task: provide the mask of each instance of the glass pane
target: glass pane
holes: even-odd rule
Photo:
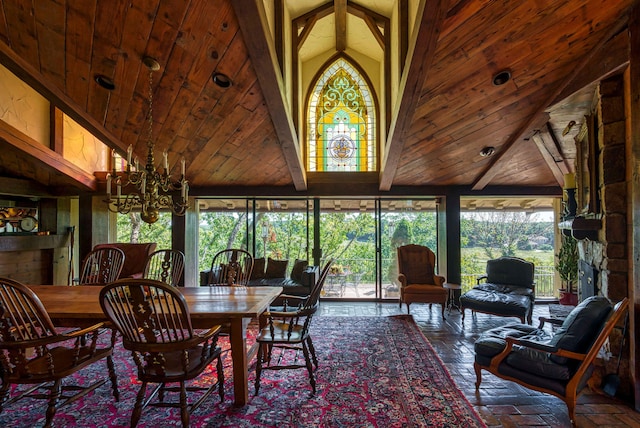
[[[461,203],[461,268],[462,288],[463,292],[476,285],[476,278],[480,275],[484,274],[487,260],[505,256],[514,256],[533,262],[535,266],[536,298],[551,298],[555,296],[554,245],[555,238],[554,229],[555,221],[553,211],[548,208],[533,208],[537,206],[549,205],[534,199],[511,198],[495,199],[497,198],[478,199],[462,198]]]
[[[404,245],[411,244],[423,245],[432,249],[437,256],[438,251],[437,244],[437,219],[435,209],[436,205],[435,200],[383,200],[381,208],[381,283],[382,298],[387,299],[399,298],[399,287],[397,265],[397,248]]]
[[[172,214],[169,212],[161,211],[157,222],[152,225],[143,222],[140,217],[140,212],[131,212],[127,214],[117,214],[116,238],[116,242],[123,243],[138,243],[157,242],[156,249],[168,249],[172,248],[172,229],[171,224]]]
[[[374,201],[346,200],[320,200],[320,241],[322,249],[322,265],[330,258],[335,259],[323,290],[323,298],[363,298],[372,299],[376,297],[376,242]]]
[[[215,254],[223,249],[234,248],[245,249],[251,252],[247,230],[247,203],[245,199],[220,199],[203,201],[202,205],[206,204],[206,208],[200,210],[199,223],[199,242],[198,246],[199,272],[210,269],[212,260]]]

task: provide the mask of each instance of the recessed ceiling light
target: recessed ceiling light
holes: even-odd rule
[[[217,84],[219,87],[224,88],[229,88],[232,84],[232,82],[230,78],[226,75],[221,73],[215,72],[212,76],[212,78],[213,82]]]
[[[110,91],[115,89],[115,85],[113,81],[113,80],[106,76],[102,75],[97,75],[93,78],[100,86]]]
[[[508,82],[511,78],[511,72],[508,70],[503,70],[498,73],[494,76],[492,81],[494,86],[499,86],[504,84]]]
[[[483,157],[488,157],[494,154],[495,152],[495,148],[491,146],[487,146],[482,149],[481,150],[479,154]]]
[[[158,61],[152,57],[146,56],[147,57],[143,57],[142,61],[145,66],[150,70],[153,71],[157,71],[160,69],[160,65]]]

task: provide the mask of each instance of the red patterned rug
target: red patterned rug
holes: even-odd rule
[[[486,426],[458,388],[432,347],[411,317],[406,315],[393,317],[316,317],[311,330],[320,365],[316,371],[317,395],[309,398],[310,388],[306,370],[263,371],[260,394],[253,396],[254,364],[250,368],[250,401],[245,407],[234,407],[231,368],[227,366],[226,399],[222,404],[215,393],[191,416],[191,427],[441,427],[482,427]],[[118,348],[116,360],[121,400],[114,403],[109,382],[82,399],[58,410],[53,422],[55,427],[100,427],[129,426],[130,414],[138,387],[129,354]],[[32,427],[44,425],[45,401],[27,399],[9,406],[0,415],[0,426]],[[180,426],[179,410],[175,409],[146,408],[143,412],[139,427]],[[84,370],[83,375],[91,378],[106,375],[106,365],[100,363]],[[208,374],[200,380],[206,382]]]

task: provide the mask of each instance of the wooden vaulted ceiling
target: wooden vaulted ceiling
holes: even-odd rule
[[[144,122],[147,110],[148,71],[140,60],[145,56],[156,58],[162,67],[153,75],[155,150],[168,150],[170,159],[187,158],[187,176],[194,194],[202,195],[261,188],[288,194],[322,192],[304,171],[303,131],[297,131],[287,88],[277,57],[277,48],[267,14],[289,7],[292,19],[325,5],[323,0],[275,1],[276,7],[265,8],[263,1],[239,0],[132,1],[128,0],[5,0],[0,3],[0,63],[121,154],[132,143],[139,158],[145,157]],[[336,24],[331,50],[348,49],[351,38],[345,16],[350,6],[385,16],[410,12],[418,16],[408,37],[407,57],[395,86],[377,179],[360,182],[359,194],[380,194],[409,185],[440,189],[455,185],[475,190],[491,187],[561,188],[563,173],[572,171],[575,154],[573,139],[590,107],[595,82],[622,69],[628,62],[626,23],[632,0],[514,1],[458,0],[398,0],[391,2],[336,0],[330,9]],[[94,178],[62,159],[54,144],[49,152],[24,144],[3,125],[0,129],[0,177],[27,179],[65,195],[99,188]],[[222,89],[210,78],[217,71],[230,77],[233,85]],[[493,75],[507,69],[513,78],[500,87],[492,84]],[[94,81],[99,74],[114,81],[115,89],[108,92]],[[496,148],[493,157],[483,157],[478,154],[487,145]],[[572,119],[578,124],[564,136],[562,131]],[[332,189],[347,195],[351,188],[343,185]]]

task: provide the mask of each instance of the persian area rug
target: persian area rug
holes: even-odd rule
[[[233,404],[232,376],[229,357],[225,359],[226,397],[222,404],[215,392],[191,417],[191,427],[458,427],[487,427],[458,388],[433,348],[409,315],[391,317],[317,317],[313,320],[312,335],[319,362],[316,372],[317,392],[312,398],[306,369],[271,371],[263,371],[259,395],[254,396],[255,360],[250,367],[250,399],[246,406],[236,408]],[[118,347],[115,360],[121,397],[120,402],[114,402],[109,381],[88,396],[58,410],[53,421],[54,427],[98,427],[129,426],[131,412],[139,386],[130,355]],[[25,399],[4,409],[0,416],[0,426],[43,426],[46,401]],[[143,412],[139,427],[180,426],[179,409],[146,408]],[[106,364],[100,363],[80,373],[91,378],[106,375]],[[205,383],[215,376],[212,370],[199,379],[197,383]]]

